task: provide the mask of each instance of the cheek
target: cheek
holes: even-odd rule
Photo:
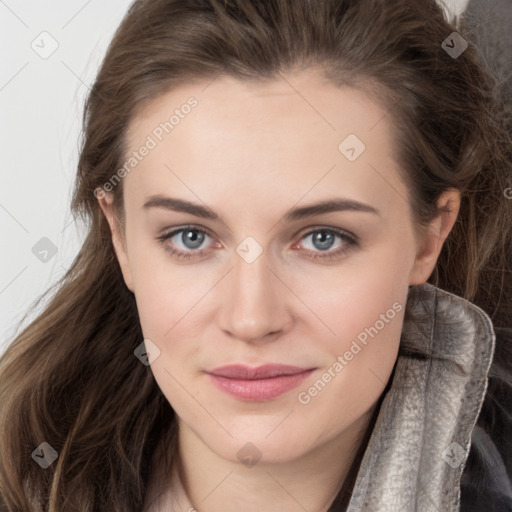
[[[313,419],[308,424],[310,418],[322,418],[322,439],[328,439],[342,431],[367,412],[376,402],[387,384],[397,357],[399,346],[407,295],[407,285],[400,291],[390,279],[383,280],[368,281],[366,287],[348,286],[342,299],[337,295],[337,304],[324,311],[326,318],[336,335],[329,338],[325,336],[316,338],[324,341],[316,345],[316,349],[323,354],[323,364],[308,381],[297,390],[296,398],[305,430],[318,428]]]
[[[141,328],[145,339],[150,339],[158,348],[160,352],[158,358],[151,363],[151,370],[159,387],[173,407],[180,412],[187,411],[191,404],[190,391],[191,368],[196,369],[204,351],[204,326],[213,322],[212,318],[205,320],[205,303],[211,304],[210,294],[213,286],[218,278],[212,277],[212,271],[204,270],[201,277],[193,265],[175,265],[163,254],[151,257],[140,254],[138,258],[134,258],[132,264],[135,295]]]
[[[172,330],[186,324],[188,312],[193,312],[199,305],[200,299],[209,293],[215,281],[208,269],[199,273],[196,265],[180,265],[175,263],[161,246],[149,239],[145,242],[148,246],[148,250],[144,250],[143,244],[135,242],[130,253],[130,266],[132,274],[135,295],[141,326],[145,337],[158,339],[162,340],[172,335]]]
[[[373,253],[371,260],[362,257],[358,263],[333,273],[316,289],[303,290],[310,300],[309,304],[319,315],[331,331],[331,335],[325,335],[326,330],[319,336],[321,326],[312,327],[306,338],[318,340],[314,348],[323,354],[323,367],[301,390],[304,394],[299,402],[328,412],[333,420],[333,425],[361,415],[377,400],[388,380],[397,357],[408,292],[407,268],[410,263],[410,255],[383,251],[379,254]],[[331,403],[338,403],[342,408],[333,408]]]
[[[407,298],[409,282],[408,275],[413,259],[411,250],[397,250],[396,245],[390,244],[380,250],[360,254],[337,267],[314,272],[304,267],[302,274],[308,277],[295,276],[295,290],[299,290],[299,295],[305,298],[308,305],[323,321],[331,332],[331,336],[309,334],[310,338],[323,340],[324,348],[331,352],[342,353],[349,349],[352,341],[357,338],[364,344],[370,330],[381,342],[372,349],[376,351],[389,340],[394,342],[399,338],[401,330],[401,319]],[[316,322],[318,332],[322,324]],[[329,334],[325,327],[322,334]],[[312,329],[314,324],[308,324]]]

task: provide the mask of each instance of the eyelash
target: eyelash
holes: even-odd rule
[[[204,229],[191,225],[182,227],[157,237],[156,239],[170,255],[179,260],[187,261],[193,259],[202,257],[208,250],[206,249],[187,251],[176,250],[170,247],[166,242],[177,234],[188,231],[191,231],[213,237],[210,232]],[[320,259],[325,260],[331,260],[340,257],[359,244],[356,236],[350,235],[346,232],[335,228],[317,228],[304,234],[300,240],[302,240],[308,236],[315,233],[322,232],[336,235],[349,245],[332,251],[315,251],[316,254],[307,257],[314,260]]]

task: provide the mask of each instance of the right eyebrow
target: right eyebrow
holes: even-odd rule
[[[178,212],[188,213],[195,216],[214,220],[218,220],[221,218],[217,214],[210,209],[201,205],[175,198],[165,197],[158,195],[153,195],[144,204],[142,208],[144,209],[155,208],[162,208]]]

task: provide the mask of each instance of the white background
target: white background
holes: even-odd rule
[[[85,234],[80,226],[74,224],[69,207],[77,162],[83,103],[110,40],[132,0],[57,0],[36,1],[16,0],[0,0],[0,47],[2,51],[0,74],[0,310],[0,354],[37,312],[30,308],[32,302],[63,274],[77,253]],[[32,247],[45,236],[58,248],[56,254],[45,263],[33,254]],[[469,0],[445,0],[453,14],[461,13]],[[33,49],[32,44],[41,52],[52,50],[52,45],[59,45],[49,57],[43,58]],[[18,325],[25,313],[29,313],[23,324]]]

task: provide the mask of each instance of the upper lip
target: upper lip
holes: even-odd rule
[[[294,366],[277,364],[267,364],[256,367],[252,367],[241,364],[231,364],[213,369],[207,373],[218,376],[235,379],[248,380],[252,380],[276,377],[278,376],[299,374],[312,369],[313,368],[303,368]]]

